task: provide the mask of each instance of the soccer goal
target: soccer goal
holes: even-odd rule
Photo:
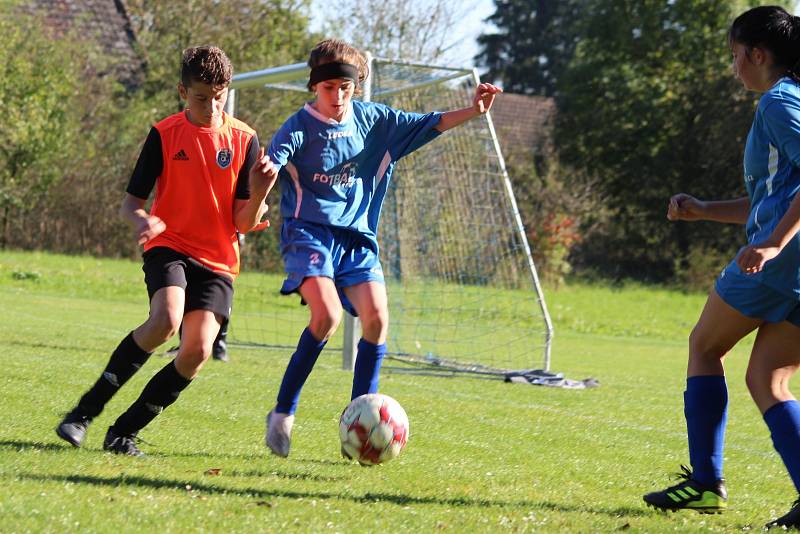
[[[385,202],[378,234],[390,305],[388,357],[411,365],[407,370],[461,371],[484,374],[502,374],[514,370],[550,368],[553,328],[491,117],[487,114],[450,131],[397,163]],[[470,105],[478,79],[478,71],[371,58],[371,72],[361,99],[385,103],[400,110],[423,112],[461,108]],[[299,308],[296,297],[285,305],[273,305],[281,277],[255,283],[246,272],[237,283],[237,301],[231,321],[232,342],[292,350],[308,319],[307,310]],[[307,91],[308,67],[304,64],[293,64],[235,75],[227,110],[257,90]],[[358,322],[345,313],[343,334],[329,342],[330,350],[341,351],[344,368],[351,368],[359,332]]]

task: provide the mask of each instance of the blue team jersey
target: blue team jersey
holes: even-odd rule
[[[326,118],[308,103],[287,120],[273,137],[269,152],[270,159],[280,168],[281,198],[281,215],[285,220],[296,219],[356,231],[374,240],[376,236],[380,212],[392,171],[396,161],[435,138],[440,133],[434,128],[439,122],[441,113],[418,114],[398,111],[381,104],[353,101],[341,122]]]
[[[745,183],[751,206],[746,228],[748,243],[755,244],[767,239],[785,213],[800,188],[800,84],[787,77],[781,79],[769,90],[762,95],[746,143],[744,158]],[[762,271],[752,276],[764,284],[785,294],[800,297],[800,234],[795,236],[779,255],[767,263]]]

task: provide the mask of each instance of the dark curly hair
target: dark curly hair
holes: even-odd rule
[[[189,87],[193,81],[215,86],[226,86],[230,84],[233,73],[232,63],[221,48],[211,45],[191,47],[185,49],[182,54],[181,69],[181,81],[184,87]]]

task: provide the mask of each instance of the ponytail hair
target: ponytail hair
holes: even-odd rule
[[[800,17],[792,15],[780,6],[761,6],[749,10],[743,13],[736,18],[730,28],[728,38],[730,43],[737,42],[749,48],[757,47],[767,50],[772,54],[775,65],[786,69],[788,75],[800,83]]]
[[[795,49],[796,50],[800,48],[800,16],[792,16],[793,32],[793,41]],[[789,73],[796,81],[800,82],[800,52],[798,52],[794,63],[789,68]]]

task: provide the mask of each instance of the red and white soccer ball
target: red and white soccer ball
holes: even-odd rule
[[[366,465],[373,465],[386,462],[397,457],[405,446],[409,435],[409,422],[406,413],[397,401],[386,395],[376,393],[363,395],[351,401],[340,417],[339,430],[343,454]]]

